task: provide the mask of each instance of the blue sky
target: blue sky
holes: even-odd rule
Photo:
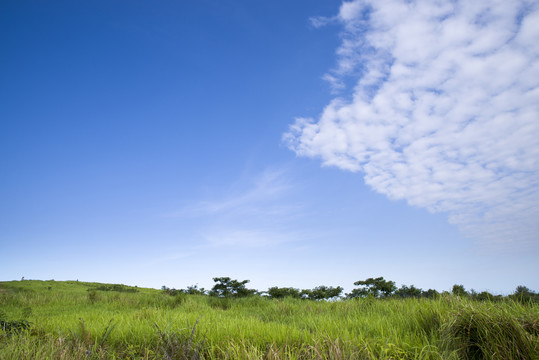
[[[533,2],[402,1],[398,0],[341,2],[336,0],[146,2],[142,1],[36,2],[25,0],[0,3],[0,211],[1,281],[21,278],[94,281],[156,287],[212,286],[212,277],[223,276],[251,280],[250,286],[262,290],[274,285],[310,288],[320,285],[343,286],[349,292],[355,281],[375,276],[428,289],[449,290],[453,284],[505,294],[522,284],[539,291],[539,85],[539,7]]]

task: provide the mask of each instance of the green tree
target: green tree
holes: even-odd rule
[[[335,287],[322,285],[315,288],[310,291],[309,298],[315,300],[326,300],[330,299],[335,298],[341,295],[343,288],[339,286]]]
[[[411,298],[415,297],[418,298],[422,296],[422,289],[418,288],[417,288],[413,285],[409,286],[403,285],[401,287],[394,292],[394,295],[401,298]]]
[[[439,296],[439,292],[437,290],[433,289],[428,289],[430,290],[424,291],[422,293],[422,297],[431,298],[431,299],[436,298]]]
[[[463,297],[468,296],[468,294],[463,285],[459,285],[455,284],[452,288],[452,293],[453,295]]]
[[[362,287],[357,289],[353,289],[352,292],[347,294],[347,298],[352,298],[365,297],[369,295],[373,296],[377,298],[383,298],[391,296],[395,291],[397,289],[394,282],[385,280],[382,276],[377,278],[369,278],[365,280],[355,282],[354,285]]]
[[[495,299],[494,295],[491,294],[487,291],[482,291],[484,292],[477,293],[474,298],[475,299],[481,301],[494,301]]]
[[[536,296],[535,292],[531,290],[525,286],[521,285],[519,285],[515,290],[512,296],[511,297],[516,300],[522,302],[527,302],[533,300]]]
[[[300,298],[305,299],[312,299],[312,290],[308,289],[302,289],[300,293]]]
[[[203,288],[198,288],[198,285],[190,285],[192,286],[188,286],[184,291],[185,293],[195,295],[205,295],[206,293],[205,289]]]
[[[270,297],[274,299],[289,297],[295,298],[299,298],[301,297],[299,289],[290,287],[285,287],[281,288],[277,287],[270,287],[267,292]]]
[[[211,296],[222,297],[238,297],[244,297],[256,294],[256,290],[246,288],[246,284],[250,282],[249,280],[237,281],[239,280],[233,280],[229,277],[217,277],[213,279],[216,283],[209,293]]]

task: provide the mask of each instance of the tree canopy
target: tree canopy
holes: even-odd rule
[[[237,281],[239,280],[234,280],[229,277],[217,277],[212,279],[217,283],[213,287],[209,293],[209,295],[213,296],[222,297],[244,297],[256,294],[258,292],[253,289],[248,289],[245,285],[250,282],[249,280]]]
[[[352,298],[365,297],[370,295],[379,298],[387,297],[391,296],[396,289],[397,289],[394,282],[385,280],[383,277],[379,277],[375,278],[369,278],[365,280],[355,282],[354,285],[362,287],[357,289],[353,289],[351,293],[347,294],[347,298]]]

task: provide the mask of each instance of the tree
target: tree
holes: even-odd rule
[[[422,292],[422,296],[428,298],[437,298],[439,295],[438,291],[434,289],[430,289],[426,291],[424,291]]]
[[[180,295],[184,293],[184,290],[172,288],[168,288],[167,286],[163,285],[161,288],[162,291],[167,294],[172,296],[176,296]]]
[[[452,288],[452,294],[456,296],[464,297],[468,295],[463,285],[459,285],[455,284]]]
[[[244,297],[252,295],[256,293],[256,290],[246,288],[245,285],[251,281],[247,280],[240,281],[236,280],[233,280],[229,277],[217,277],[213,279],[216,283],[212,289],[209,294],[212,296],[223,297]]]
[[[422,293],[422,289],[416,288],[413,284],[409,287],[405,285],[403,285],[397,290],[396,290],[394,294],[398,297],[405,298],[411,298],[415,297],[417,298],[421,297]]]
[[[312,290],[308,289],[302,289],[300,293],[300,298],[305,299],[312,299]]]
[[[347,298],[352,298],[365,297],[369,295],[379,298],[387,297],[391,296],[396,289],[397,289],[394,282],[385,280],[382,276],[377,278],[369,278],[365,280],[355,282],[354,285],[363,287],[357,289],[353,289],[351,293],[347,294]]]
[[[289,287],[285,287],[281,288],[277,287],[270,287],[267,292],[270,297],[274,299],[289,297],[295,298],[299,298],[301,297],[300,292],[300,290],[295,288]]]
[[[198,288],[198,285],[190,285],[192,286],[188,286],[184,291],[185,293],[193,295],[205,295],[206,293],[206,292],[204,288]]]
[[[328,286],[321,285],[311,290],[309,298],[315,300],[323,300],[327,299],[327,300],[340,296],[343,290],[343,288],[339,286],[336,287]]]
[[[527,302],[533,300],[535,297],[536,293],[525,286],[521,285],[515,289],[515,291],[511,297],[512,297],[516,300],[522,302]]]
[[[482,291],[484,292],[477,293],[474,298],[477,300],[482,301],[494,301],[495,299],[495,297],[487,291]]]

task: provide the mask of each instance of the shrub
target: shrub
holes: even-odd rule
[[[93,305],[98,299],[98,295],[96,290],[94,289],[88,289],[88,299]]]
[[[26,330],[30,327],[30,323],[26,320],[15,320],[9,321],[5,319],[0,318],[0,329],[9,333],[19,333],[24,330]]]
[[[254,295],[258,292],[253,289],[248,289],[245,285],[251,281],[247,280],[240,281],[233,279],[229,277],[217,277],[212,279],[216,283],[209,293],[209,295],[213,296],[222,297],[233,297],[238,298]]]
[[[276,299],[288,297],[296,298],[300,298],[300,290],[296,288],[289,287],[285,287],[281,288],[275,286],[268,289],[267,293],[271,298]]]

